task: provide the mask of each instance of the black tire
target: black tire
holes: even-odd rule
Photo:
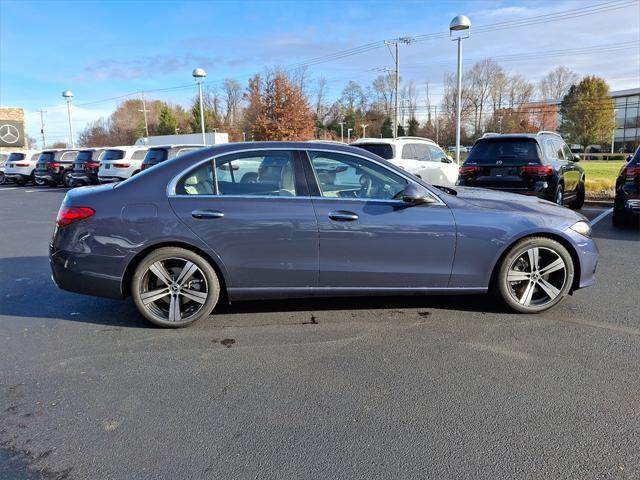
[[[6,183],[6,177],[4,172],[0,172],[0,185],[2,185]]]
[[[26,181],[21,179],[17,180],[15,180],[15,183],[19,186],[24,186],[26,183]]]
[[[569,204],[569,208],[576,210],[582,208],[584,204],[585,200],[585,183],[581,183],[578,189],[577,195],[575,199]]]
[[[72,188],[77,185],[75,185],[75,181],[71,178],[72,173],[69,169],[69,171],[65,171],[62,176],[62,182],[63,186],[70,188]]]
[[[563,245],[556,241],[546,237],[529,237],[518,242],[507,252],[498,268],[493,287],[494,293],[512,310],[522,313],[538,313],[557,305],[569,292],[573,283],[575,270],[571,255]],[[529,274],[530,266],[528,261],[532,258],[528,253],[537,248],[538,267],[533,269],[534,273]],[[555,268],[561,264],[563,268]],[[543,273],[549,269],[549,273]],[[559,258],[561,262],[557,263]]]
[[[561,206],[564,206],[564,188],[562,184],[558,184],[558,185],[554,194],[554,203],[555,203]]]
[[[152,252],[143,259],[136,268],[131,281],[131,292],[135,305],[142,316],[156,325],[169,328],[178,328],[186,326],[209,315],[216,305],[220,296],[220,283],[214,269],[208,261],[199,255],[189,250],[176,247],[163,247]],[[190,263],[198,268],[178,285],[181,274],[191,268]],[[162,275],[156,274],[158,263],[163,268],[161,272],[168,281],[162,280]],[[177,307],[177,315],[172,319],[172,310],[175,315],[174,302]],[[148,295],[156,291],[159,295]],[[165,277],[169,273],[170,279]]]

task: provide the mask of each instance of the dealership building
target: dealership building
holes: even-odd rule
[[[640,88],[629,89],[611,92],[614,102],[616,124],[616,128],[614,136],[614,150],[619,151],[632,152],[640,143]]]

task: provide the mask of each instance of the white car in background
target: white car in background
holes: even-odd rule
[[[146,146],[119,146],[106,149],[100,159],[100,165],[98,173],[98,178],[100,183],[108,183],[122,181],[138,173],[142,170],[143,161],[148,149]]]
[[[5,163],[9,155],[5,153],[0,153],[0,184],[4,184],[6,180],[5,173]]]
[[[357,140],[350,145],[364,149],[385,159],[432,185],[454,186],[458,178],[459,166],[432,140],[420,137],[405,137],[389,138],[363,138]]]
[[[21,186],[29,182],[39,185],[43,182],[35,180],[35,171],[40,152],[36,150],[21,150],[10,153],[5,165],[5,176],[7,180],[12,181]]]

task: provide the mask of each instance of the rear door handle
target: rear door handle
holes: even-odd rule
[[[331,220],[338,221],[355,221],[359,219],[358,215],[352,212],[339,210],[340,211],[333,211],[328,214],[328,216]]]
[[[219,211],[211,210],[196,210],[192,211],[192,217],[198,219],[207,219],[220,218],[224,217],[224,213]]]

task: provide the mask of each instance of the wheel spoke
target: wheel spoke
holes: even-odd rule
[[[184,285],[199,268],[193,263],[188,260],[185,264],[176,281],[180,285]]]
[[[189,299],[201,304],[205,303],[207,299],[207,293],[194,290],[190,289],[186,289],[182,288],[180,294]]]
[[[163,288],[143,293],[139,296],[144,304],[147,305],[160,299],[165,297],[165,296],[169,295],[169,288]]]
[[[536,283],[530,280],[522,295],[519,301],[522,305],[529,306],[530,303],[533,295]]]
[[[157,261],[149,267],[149,270],[153,272],[156,276],[168,286],[172,284],[173,281],[170,275],[165,268],[161,261]]]
[[[510,282],[515,282],[528,281],[530,278],[530,274],[527,272],[516,270],[509,270],[508,274],[507,275],[507,281]]]
[[[547,295],[552,300],[557,297],[560,293],[560,290],[554,286],[546,280],[542,278],[538,281],[538,284]]]
[[[544,267],[544,268],[540,269],[539,273],[542,275],[547,275],[557,271],[565,268],[565,264],[564,262],[561,258],[557,258],[555,261]]]
[[[174,322],[181,321],[180,301],[178,295],[172,295],[170,303],[169,316],[168,320]]]
[[[531,271],[533,271],[538,269],[539,259],[539,248],[535,247],[528,250],[527,252],[529,260],[529,264]]]

